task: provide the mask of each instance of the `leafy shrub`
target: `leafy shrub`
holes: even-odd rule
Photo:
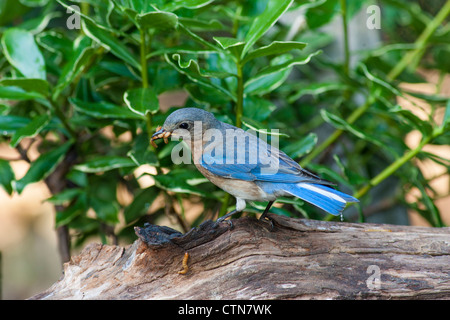
[[[169,156],[175,141],[156,150],[149,145],[149,137],[173,109],[161,110],[157,96],[180,89],[188,94],[184,106],[196,106],[213,112],[221,120],[248,129],[276,128],[280,130],[280,147],[303,166],[339,184],[340,189],[354,194],[362,203],[347,210],[346,219],[365,221],[364,210],[385,202],[416,210],[433,226],[443,226],[441,215],[434,203],[437,196],[415,162],[415,158],[431,160],[448,168],[450,160],[422,150],[425,144],[449,144],[450,100],[439,93],[427,95],[404,91],[398,84],[423,82],[417,68],[438,70],[442,79],[449,70],[450,28],[443,26],[450,11],[450,1],[441,1],[439,6],[422,10],[419,4],[404,0],[362,1],[328,0],[309,1],[277,0],[262,1],[164,0],[92,0],[86,1],[8,0],[2,2],[0,18],[1,32],[0,129],[3,141],[16,148],[21,159],[30,162],[30,168],[23,178],[16,179],[9,163],[18,159],[0,159],[0,183],[9,194],[20,193],[31,183],[44,180],[53,196],[49,200],[57,210],[55,223],[61,235],[70,233],[75,244],[80,244],[90,235],[100,235],[104,241],[133,238],[133,226],[168,214],[185,230],[230,209],[234,204],[230,197],[203,178],[192,165],[174,165]],[[356,53],[349,50],[350,21],[355,14],[373,4],[382,9],[383,42],[376,48]],[[273,212],[290,216],[327,219],[321,212],[297,199],[282,199]],[[329,55],[329,47],[336,39],[321,28],[338,20],[343,31],[343,59],[336,59]],[[429,119],[423,120],[397,103],[399,96],[406,99],[414,95],[430,106]],[[193,222],[187,222],[185,215],[186,200],[203,205],[203,210]],[[418,130],[422,136],[420,144],[414,149],[407,148],[404,141],[407,134]],[[279,18],[291,11],[304,18],[299,25]],[[33,143],[39,144],[40,157],[30,160],[27,151]],[[404,195],[416,187],[421,193],[415,202],[406,202]],[[148,164],[156,169],[139,175],[137,168]],[[248,208],[249,215],[260,211],[263,204],[256,203]],[[120,200],[118,190],[132,195],[132,201]],[[437,123],[434,116],[445,108],[444,121]],[[143,187],[141,181],[150,175],[155,184]],[[150,209],[158,197],[163,199],[164,206]],[[375,191],[389,188],[390,193],[381,197]]]

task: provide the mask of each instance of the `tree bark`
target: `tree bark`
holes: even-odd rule
[[[183,235],[169,228],[147,225],[143,228],[135,228],[139,239],[126,247],[91,244],[64,266],[64,276],[46,291],[36,295],[30,299],[450,299],[450,228],[434,228],[373,224],[364,224],[295,219],[269,214],[274,223],[273,231],[267,223],[246,217],[234,220],[232,229],[226,221],[218,225],[209,221]]]

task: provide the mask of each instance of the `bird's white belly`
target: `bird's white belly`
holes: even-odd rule
[[[209,180],[214,184],[223,190],[227,192],[237,198],[253,201],[272,201],[277,198],[273,195],[268,194],[258,187],[254,182],[234,179],[223,178],[210,173],[204,168],[200,165],[196,165],[197,169]]]

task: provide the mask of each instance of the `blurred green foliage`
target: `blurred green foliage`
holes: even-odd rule
[[[447,17],[450,11],[450,1],[433,1],[434,6],[424,6],[424,1],[388,0],[377,1],[313,0],[218,1],[210,0],[91,0],[87,1],[5,0],[0,3],[1,46],[0,63],[0,139],[17,149],[20,159],[0,159],[0,183],[9,194],[20,193],[31,183],[44,180],[53,195],[49,200],[57,210],[55,226],[70,232],[73,244],[80,244],[89,236],[98,235],[106,242],[134,238],[133,226],[168,214],[185,230],[230,209],[234,205],[227,195],[203,178],[192,165],[173,165],[170,156],[174,141],[156,150],[149,145],[149,137],[172,110],[160,110],[159,94],[182,90],[189,95],[183,106],[196,106],[212,112],[221,120],[245,128],[280,129],[280,147],[305,167],[339,184],[339,188],[360,198],[361,204],[348,209],[354,220],[365,221],[365,209],[385,202],[416,210],[433,226],[443,226],[441,215],[434,203],[437,195],[413,159],[429,159],[448,168],[450,160],[422,150],[426,143],[449,145],[450,100],[440,94],[439,84],[434,94],[407,93],[398,86],[399,82],[416,83],[424,81],[417,69],[437,70],[442,81],[450,69],[450,29]],[[348,25],[356,14],[371,5],[381,8],[381,30],[382,41],[375,47],[353,52],[348,45],[353,31]],[[297,199],[282,199],[273,212],[290,216],[327,219],[323,213]],[[423,120],[397,103],[398,96],[408,99],[411,94],[430,106],[429,119]],[[185,219],[185,200],[204,206],[201,214],[191,223]],[[9,162],[19,160],[30,161],[30,168],[23,178],[16,179]],[[423,137],[417,149],[409,149],[405,144],[405,136],[413,131],[419,131]],[[422,196],[407,204],[404,195],[416,187]],[[38,142],[39,158],[28,159],[28,149]],[[343,48],[336,59],[329,46],[339,41]],[[138,176],[135,169],[146,164],[157,168]],[[138,181],[150,175],[155,185],[143,188]],[[151,211],[150,206],[159,196],[166,204]],[[250,214],[260,212],[263,203],[247,207]],[[328,25],[339,28],[343,36],[325,31]],[[388,187],[391,191],[381,197],[372,191]],[[133,196],[131,201],[120,200],[123,191]],[[434,115],[444,113],[443,121],[436,124]]]

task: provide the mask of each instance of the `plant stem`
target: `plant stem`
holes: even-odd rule
[[[355,193],[354,196],[355,198],[359,198],[363,196],[372,188],[376,186],[391,175],[407,162],[417,155],[421,151],[423,147],[427,144],[433,139],[443,133],[437,129],[433,134],[425,137],[417,147],[409,151],[400,158],[387,167],[380,173],[372,179],[371,179],[369,183]]]
[[[341,9],[342,25],[344,37],[344,62],[343,66],[344,68],[344,72],[347,76],[349,73],[350,56],[349,45],[348,30],[347,9],[346,0],[340,0]]]
[[[146,46],[146,33],[144,29],[140,29],[140,55],[141,69],[142,87],[144,88],[148,88],[148,72],[147,68],[146,51],[147,51]]]
[[[48,99],[48,100],[54,111],[56,116],[57,116],[65,128],[69,133],[71,137],[76,139],[77,138],[77,134],[76,133],[69,124],[66,119],[58,104],[53,101],[52,99]]]
[[[306,167],[314,158],[322,152],[339,138],[345,131],[341,129],[338,129],[332,133],[322,144],[317,147],[307,156],[300,162],[301,167]],[[360,116],[366,112],[373,102],[375,102],[375,98],[376,94],[371,94],[366,101],[364,105],[354,110],[346,120],[347,123],[351,124],[355,122]]]
[[[445,18],[450,14],[450,0],[447,0],[446,4],[442,8],[432,21],[428,25],[416,41],[414,47],[415,49],[404,56],[388,74],[387,79],[391,81],[398,77],[411,63],[415,59],[422,53],[427,42],[431,36],[441,24]],[[305,167],[319,154],[338,139],[344,131],[339,129],[337,129],[333,134],[306,157],[300,162],[301,166]],[[352,124],[368,110],[371,104],[375,101],[378,91],[375,91],[375,93],[371,94],[364,105],[353,112],[346,120],[348,123]]]
[[[244,86],[243,71],[243,67],[241,62],[240,59],[237,63],[237,92],[236,115],[236,127],[241,127],[242,123],[243,108],[244,94]]]
[[[432,21],[427,25],[425,29],[417,39],[415,42],[416,49],[407,53],[403,57],[397,65],[391,70],[387,76],[387,79],[390,81],[394,79],[404,71],[407,67],[411,65],[415,65],[417,63],[412,63],[418,61],[425,51],[424,50],[429,39],[436,30],[442,23],[450,13],[450,0],[448,0]]]
[[[147,60],[146,55],[147,57],[146,34],[145,29],[140,29],[140,54],[141,70],[142,88],[146,89],[149,86],[148,81],[148,75]],[[149,139],[151,139],[152,131],[152,116],[150,112],[146,114],[146,124],[147,132]]]

